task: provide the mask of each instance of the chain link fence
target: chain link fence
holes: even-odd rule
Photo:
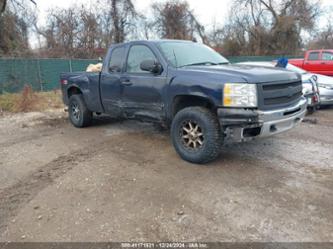
[[[61,72],[85,71],[88,65],[97,63],[97,60],[77,59],[27,59],[13,58],[15,59],[0,58],[0,93],[11,93],[20,92],[26,83],[32,86],[33,90],[38,91],[48,91],[60,88],[59,87],[59,76]]]
[[[97,60],[87,59],[42,59],[0,58],[0,94],[8,92],[9,93],[13,93],[20,92],[23,88],[25,84],[30,84],[35,91],[49,91],[59,88],[59,76],[62,72],[85,71],[88,65],[97,63]],[[280,57],[278,56],[241,56],[237,57],[227,57],[233,63],[248,61],[271,61]],[[294,58],[291,56],[285,56],[289,58]]]

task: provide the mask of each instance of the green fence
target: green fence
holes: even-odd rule
[[[30,84],[35,91],[47,91],[57,89],[59,88],[59,76],[61,72],[84,71],[89,64],[93,63],[97,63],[97,60],[73,59],[74,60],[64,59],[21,59],[17,58],[13,59],[6,59],[0,58],[0,94],[6,92],[12,93],[21,91],[25,84]]]
[[[234,56],[232,57],[227,57],[228,59],[231,63],[235,63],[251,61],[271,61],[279,59],[277,58],[285,57],[290,59],[295,58],[300,58],[296,56]]]
[[[18,58],[12,59],[0,58],[0,93],[8,92],[12,93],[21,91],[25,84],[29,84],[37,91],[47,91],[57,89],[59,88],[59,74],[63,72],[84,71],[89,64],[93,63],[97,63],[97,60],[75,59],[22,59]],[[227,57],[233,63],[248,61],[270,61],[278,58],[280,56],[243,56],[239,57]],[[288,58],[292,58],[292,56],[287,56]]]

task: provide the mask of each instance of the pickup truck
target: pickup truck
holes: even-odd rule
[[[305,70],[316,74],[320,74],[329,76],[333,76],[333,50],[310,50],[305,53],[305,55],[304,59],[291,59],[290,58],[289,63]]]
[[[277,68],[260,68],[252,66],[232,65],[222,56],[205,45],[189,41],[165,40],[158,41],[134,41],[126,43],[112,45],[105,56],[101,73],[85,72],[63,73],[60,77],[64,103],[68,106],[69,120],[76,127],[85,127],[90,125],[94,114],[107,114],[113,117],[138,120],[158,123],[170,129],[172,141],[176,151],[183,159],[192,163],[203,164],[216,159],[219,155],[223,144],[251,140],[255,138],[271,136],[291,129],[301,122],[306,112],[306,101],[302,93],[302,80],[299,74]]]

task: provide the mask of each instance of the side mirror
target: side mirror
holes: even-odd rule
[[[119,66],[115,65],[111,65],[109,68],[110,72],[121,72],[121,68]]]
[[[145,60],[140,63],[140,68],[141,70],[150,72],[154,74],[161,74],[163,70],[161,64],[157,62],[154,60]]]

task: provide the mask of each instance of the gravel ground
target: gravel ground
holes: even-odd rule
[[[122,122],[101,117],[97,119],[92,127],[84,129],[74,129],[66,119],[66,114],[60,111],[7,115],[0,117],[0,241],[151,241],[226,241],[333,242],[333,109],[326,109],[316,113],[294,130],[275,137],[226,147],[218,160],[205,166],[192,165],[180,159],[171,145],[168,132],[159,130],[151,124],[130,121]]]

